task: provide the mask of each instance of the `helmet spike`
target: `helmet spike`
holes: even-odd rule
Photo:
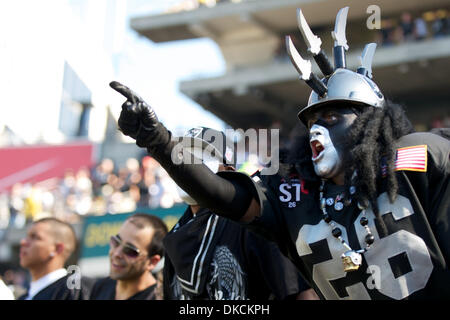
[[[370,43],[365,46],[361,56],[360,59],[361,66],[358,67],[357,72],[358,73],[368,77],[368,78],[372,79],[372,63],[376,48],[377,44],[375,43]]]
[[[334,69],[324,51],[321,47],[322,42],[320,38],[313,34],[304,16],[301,9],[297,8],[297,18],[298,26],[308,47],[308,51],[312,54],[314,59],[322,72],[324,76],[328,76],[333,73]]]
[[[298,115],[299,119],[305,124],[305,116],[308,110],[316,110],[332,103],[343,103],[374,108],[383,108],[385,104],[385,99],[383,94],[372,79],[372,62],[376,47],[376,43],[371,43],[366,45],[360,58],[361,65],[356,72],[346,69],[345,52],[348,48],[345,32],[347,16],[349,7],[346,7],[339,10],[336,19],[335,28],[332,34],[334,41],[334,50],[335,70],[330,65],[331,74],[324,74],[326,77],[321,80],[312,72],[311,61],[303,59],[295,47],[290,37],[286,36],[286,46],[288,54],[294,66],[300,74],[300,78],[306,82],[312,89],[307,105],[301,109]],[[311,32],[302,14],[301,10],[297,10],[297,17],[300,30],[310,51],[318,63],[316,58],[320,53],[321,40]],[[320,69],[324,72],[323,68],[318,64]]]
[[[345,51],[349,48],[347,44],[346,33],[345,35],[347,17],[349,8],[347,5],[347,7],[341,8],[338,13],[336,17],[335,25],[335,29],[331,33],[334,40],[334,46],[333,50],[335,66],[335,69],[342,68],[346,68],[346,60]]]
[[[300,54],[295,47],[290,36],[286,36],[286,45],[287,51],[292,63],[300,75],[300,78],[306,82],[313,90],[315,92],[321,97],[325,96],[327,92],[327,87],[312,71],[311,62],[302,58]]]

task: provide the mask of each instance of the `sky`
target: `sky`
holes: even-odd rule
[[[66,62],[92,94],[92,104],[97,107],[90,111],[89,138],[98,143],[104,138],[108,105],[117,119],[121,111],[122,97],[108,86],[109,81],[120,81],[142,96],[155,110],[159,118],[169,129],[179,134],[193,127],[201,125],[224,130],[224,123],[178,90],[180,81],[201,76],[219,76],[225,72],[225,63],[218,47],[211,39],[198,39],[156,44],[129,28],[131,17],[160,13],[181,0],[8,0],[1,0],[0,5],[0,89],[0,97],[4,108],[0,108],[0,134],[7,127],[25,143],[64,143],[72,115],[75,122],[81,109],[71,105],[78,87],[72,78],[64,88]],[[70,101],[62,109],[62,101]]]
[[[129,27],[130,18],[162,12],[170,6],[181,1],[159,0],[146,1],[142,0],[127,0],[127,25],[123,40],[122,50],[114,60],[119,81],[130,87],[145,99],[155,110],[160,120],[171,130],[186,130],[192,127],[201,125],[221,130],[225,129],[225,123],[180,92],[178,88],[180,81],[201,76],[217,76],[225,73],[225,64],[219,48],[214,41],[205,38],[170,42],[157,44],[148,39],[141,36]]]

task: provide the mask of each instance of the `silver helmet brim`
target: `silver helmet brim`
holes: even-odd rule
[[[313,91],[310,96],[306,107],[303,108],[298,114],[299,119],[305,124],[305,112],[309,112],[317,108],[334,103],[342,103],[355,106],[362,106],[383,107],[385,103],[384,96],[378,88],[378,87],[371,79],[347,69],[338,68],[333,74],[321,80],[327,84],[328,90],[325,96],[321,97],[315,92]]]

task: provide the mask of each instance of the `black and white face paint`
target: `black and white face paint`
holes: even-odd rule
[[[337,174],[339,169],[342,165],[342,161],[331,139],[328,129],[320,125],[314,124],[310,130],[310,144],[312,149],[313,155],[312,159],[315,172],[317,175],[323,178],[331,178]]]
[[[329,106],[310,114],[308,118],[308,125],[310,128],[310,145],[313,155],[312,159],[315,171],[318,176],[327,179],[333,178],[344,172],[344,156],[347,151],[346,142],[348,132],[350,128],[357,116],[351,108]]]

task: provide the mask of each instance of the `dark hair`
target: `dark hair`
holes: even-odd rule
[[[151,243],[147,246],[148,257],[155,255],[160,255],[162,258],[164,255],[164,251],[163,240],[168,231],[166,224],[158,217],[154,215],[142,213],[136,213],[126,219],[132,223],[139,228],[142,228],[150,226],[154,231]]]
[[[33,224],[42,223],[46,223],[50,224],[52,234],[55,240],[60,241],[64,243],[64,252],[66,262],[77,248],[77,240],[75,231],[72,225],[66,222],[53,217],[47,217],[34,221]]]
[[[366,206],[370,204],[379,221],[381,227],[386,228],[380,218],[377,200],[377,188],[381,181],[381,168],[382,162],[386,167],[386,177],[387,191],[390,201],[394,202],[397,196],[398,189],[398,185],[395,173],[395,158],[396,152],[395,141],[404,135],[414,132],[413,126],[406,116],[403,107],[388,100],[383,108],[374,108],[368,107],[357,109],[358,116],[349,131],[347,139],[347,151],[343,159],[346,164],[345,175],[345,183],[347,191],[351,184],[357,188],[356,198],[359,203]],[[355,172],[358,178],[352,180]]]

